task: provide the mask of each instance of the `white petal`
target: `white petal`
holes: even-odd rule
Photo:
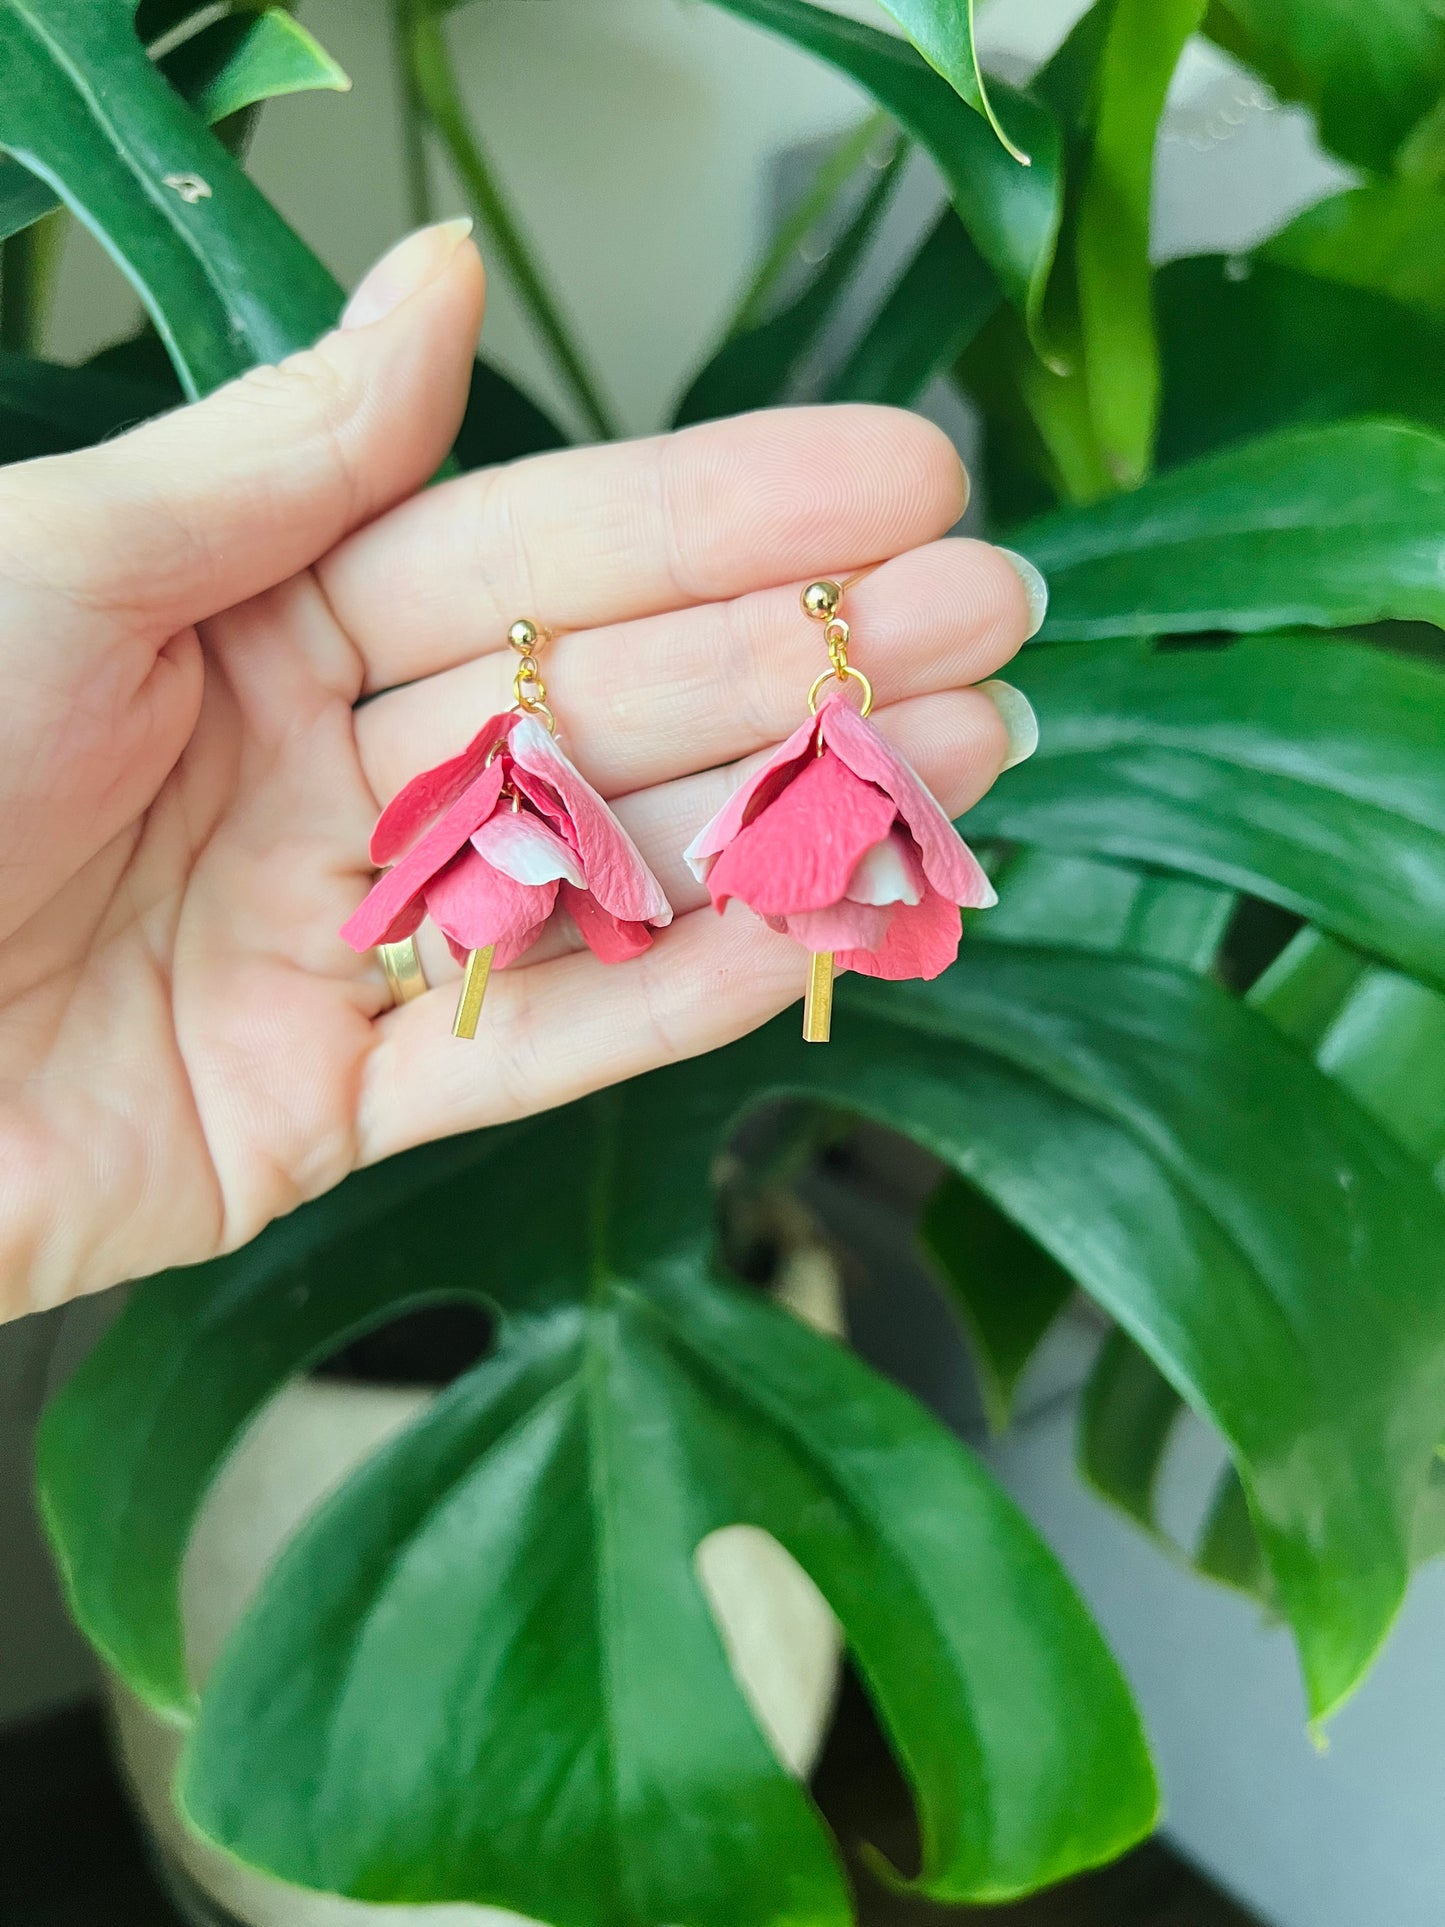
[[[586,881],[575,854],[556,833],[527,810],[513,811],[504,804],[471,839],[475,849],[497,870],[523,884],[537,885],[560,879],[583,888]]]
[[[857,863],[847,887],[846,895],[850,900],[862,904],[881,906],[897,903],[916,905],[922,900],[923,889],[918,863],[908,840],[895,830],[886,839],[870,848]]]

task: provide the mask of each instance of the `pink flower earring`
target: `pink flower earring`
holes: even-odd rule
[[[525,619],[513,624],[507,640],[520,659],[514,682],[514,709],[490,719],[460,755],[412,779],[384,810],[371,837],[371,860],[388,868],[340,933],[357,952],[379,947],[397,1001],[423,987],[413,936],[428,915],[442,932],[465,972],[453,1035],[474,1039],[490,973],[520,959],[558,913],[569,917],[590,950],[604,963],[624,962],[650,948],[653,930],[670,924],[673,913],[660,885],[609,807],[560,750],[535,652],[551,635]]]
[[[802,1032],[809,1043],[829,1041],[835,970],[892,979],[935,978],[955,960],[961,939],[961,907],[983,908],[997,901],[989,880],[931,792],[869,722],[874,694],[867,676],[849,664],[850,627],[839,615],[845,585],[821,579],[802,590],[802,608],[823,625],[830,663],[809,691],[810,717],[736,793],[690,846],[685,856],[720,912],[733,896],[812,953]],[[858,709],[847,698],[850,683],[860,692]]]

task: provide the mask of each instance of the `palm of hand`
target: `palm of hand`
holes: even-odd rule
[[[956,460],[927,425],[881,410],[800,411],[695,430],[682,438],[545,458],[413,496],[455,432],[481,308],[476,254],[415,237],[409,299],[288,364],[97,451],[8,471],[0,501],[0,656],[9,686],[0,799],[9,852],[0,879],[1,1317],[231,1247],[357,1166],[426,1138],[522,1114],[739,1035],[801,994],[799,952],[742,912],[715,918],[679,853],[737,778],[733,764],[787,733],[812,677],[816,638],[796,614],[797,579],[895,557],[857,590],[851,614],[879,690],[881,721],[953,811],[985,790],[1007,753],[997,710],[966,688],[1012,655],[1029,626],[1021,585],[993,550],[939,540],[961,507]],[[475,1047],[449,1037],[454,970],[443,948],[423,947],[435,993],[394,1012],[375,959],[354,957],[336,934],[371,880],[365,845],[378,806],[416,770],[451,754],[507,697],[506,624],[525,612],[568,630],[548,668],[570,754],[617,808],[680,913],[647,957],[609,971],[587,955],[542,953],[498,979]]]

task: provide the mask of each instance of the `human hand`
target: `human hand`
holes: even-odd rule
[[[424,1140],[530,1113],[738,1037],[802,995],[803,955],[741,908],[718,919],[680,853],[738,780],[737,764],[790,732],[817,667],[818,635],[798,612],[799,581],[883,563],[849,594],[855,658],[878,690],[877,720],[954,815],[976,802],[1009,757],[999,709],[970,685],[996,672],[1034,627],[1022,581],[997,549],[942,537],[962,511],[966,485],[947,439],[916,416],[862,407],[778,411],[629,444],[548,455],[416,492],[442,461],[459,423],[484,300],[480,260],[455,224],[411,236],[364,281],[341,328],[312,350],[97,449],[0,470],[0,1317],[230,1249],[359,1167]],[[535,954],[495,979],[476,1044],[451,1039],[456,971],[443,946],[422,948],[434,992],[394,1011],[376,958],[354,956],[337,934],[371,882],[366,842],[379,805],[511,699],[507,625],[524,614],[562,632],[545,663],[569,755],[618,810],[679,912],[648,955],[609,969],[587,954]]]

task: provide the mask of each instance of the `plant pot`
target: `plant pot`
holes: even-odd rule
[[[295,1382],[271,1403],[237,1446],[205,1502],[186,1555],[181,1609],[193,1675],[202,1684],[277,1553],[321,1498],[428,1405],[435,1391],[320,1378]],[[780,1758],[798,1778],[810,1771],[822,1743],[839,1678],[841,1649],[837,1623],[812,1582],[770,1536],[741,1525],[712,1535],[699,1550],[698,1567],[738,1682]],[[174,1807],[171,1788],[185,1736],[112,1678],[108,1691],[120,1764],[182,1908],[202,1927],[408,1927],[516,1927],[517,1915],[468,1905],[381,1907],[300,1890],[247,1869],[187,1830]],[[788,1259],[778,1298],[821,1330],[841,1330],[841,1299],[836,1269],[828,1257],[811,1248]]]

